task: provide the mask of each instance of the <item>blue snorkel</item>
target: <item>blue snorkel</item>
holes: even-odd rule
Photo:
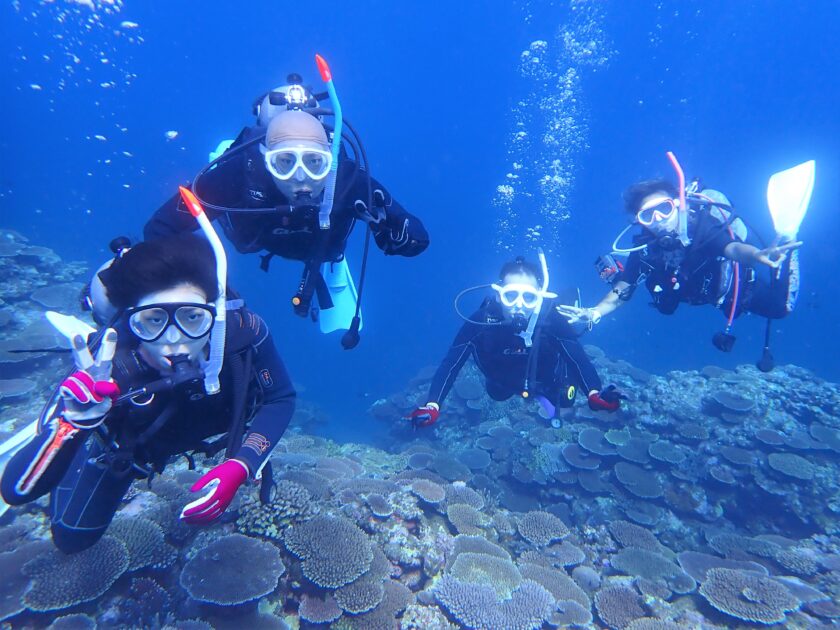
[[[334,127],[331,147],[332,163],[325,187],[324,198],[319,209],[319,229],[326,230],[330,228],[330,217],[333,206],[342,133],[343,121],[341,106],[336,91],[329,66],[324,58],[317,54],[315,58],[322,79],[326,84],[334,115]]]

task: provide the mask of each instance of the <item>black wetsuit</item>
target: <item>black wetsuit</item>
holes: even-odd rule
[[[544,303],[531,348],[526,348],[524,340],[517,334],[512,323],[506,322],[501,304],[488,298],[470,318],[474,322],[484,322],[484,324],[467,322],[462,327],[433,378],[428,397],[428,402],[442,403],[453,385],[459,372],[469,357],[473,357],[479,369],[485,376],[488,395],[495,400],[505,400],[524,391],[525,382],[529,372],[534,375],[534,382],[529,384],[529,395],[546,397],[556,407],[571,407],[577,389],[582,389],[585,396],[592,390],[601,390],[602,383],[592,363],[577,339],[577,335],[565,318],[559,315],[550,300]],[[537,349],[536,366],[532,364],[534,349]]]
[[[362,218],[357,209],[357,201],[368,204],[367,176],[351,159],[340,159],[330,230],[319,230],[317,209],[289,209],[290,201],[280,193],[265,166],[258,142],[213,169],[200,179],[197,192],[201,199],[216,206],[240,209],[279,208],[269,212],[221,212],[208,208],[208,216],[219,221],[229,239],[241,253],[264,251],[288,259],[308,261],[316,254],[324,261],[342,261],[348,238],[357,220]],[[415,256],[427,249],[429,237],[421,221],[406,211],[378,181],[372,179],[372,188],[382,192],[384,219],[371,225],[376,243],[386,255]],[[148,240],[187,230],[193,231],[199,226],[183,205],[178,194],[155,212],[144,228],[144,237]],[[231,148],[265,133],[265,128],[256,127],[243,130]],[[318,240],[325,236],[324,243]]]
[[[675,237],[658,238],[646,231],[634,240],[634,245],[646,244],[648,248],[630,254],[623,270],[615,279],[632,285],[620,296],[628,300],[639,285],[645,284],[652,298],[652,305],[662,314],[673,314],[681,302],[696,305],[711,304],[721,309],[728,317],[734,294],[734,262],[724,256],[724,250],[730,243],[741,242],[722,221],[711,215],[708,209],[704,208],[691,213],[687,231],[692,242],[684,248]],[[770,282],[760,278],[753,268],[740,264],[740,284],[735,315],[747,312],[774,319],[785,317],[793,308],[795,297],[792,283],[798,284],[798,267],[797,252],[792,252],[783,263],[777,278],[774,273]]]
[[[172,392],[160,392],[145,404],[123,403],[111,409],[100,428],[80,431],[63,446],[29,494],[21,495],[16,487],[51,436],[55,418],[61,414],[61,402],[44,418],[40,432],[10,460],[0,481],[1,496],[10,505],[28,503],[50,491],[50,511],[53,540],[58,548],[70,554],[93,545],[105,532],[131,483],[155,470],[159,473],[174,456],[207,447],[207,438],[228,432],[234,422],[233,409],[237,402],[237,391],[246,395],[242,418],[249,421],[231,455],[247,464],[252,475],[259,470],[285,431],[294,412],[295,392],[264,321],[253,312],[242,309],[228,312],[225,359],[220,376],[221,392],[193,401]],[[135,349],[119,344],[114,360],[112,376],[123,393],[159,379],[160,375],[143,362]],[[161,428],[144,437],[144,433],[159,418],[167,418]]]

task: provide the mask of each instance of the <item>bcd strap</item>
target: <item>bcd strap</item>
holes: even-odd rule
[[[262,469],[261,476],[261,481],[259,491],[259,496],[260,500],[263,505],[268,504],[271,500],[271,494],[274,487],[272,466],[270,461],[265,463]]]

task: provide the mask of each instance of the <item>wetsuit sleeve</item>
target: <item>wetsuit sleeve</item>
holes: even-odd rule
[[[448,394],[465,362],[476,350],[475,342],[481,331],[481,325],[467,322],[463,325],[434,375],[426,402],[434,402],[440,405]],[[483,309],[470,316],[473,321],[480,321],[484,314]]]
[[[377,246],[387,255],[397,255],[407,257],[417,256],[429,246],[429,235],[420,219],[406,211],[403,207],[388,191],[381,183],[372,178],[371,183],[374,195],[374,205],[380,204],[377,212],[384,212],[384,218],[377,223],[370,223]],[[367,185],[366,178],[361,172],[354,187],[354,193],[351,197],[355,208],[356,200],[360,200],[367,206]]]
[[[254,350],[253,370],[262,394],[262,404],[244,435],[242,444],[233,457],[247,463],[252,476],[260,469],[286,430],[294,412],[296,399],[296,393],[265,322],[256,314],[246,311],[242,314],[231,318],[231,325],[240,325],[249,330],[253,336],[252,346]]]
[[[61,419],[61,408],[62,404],[59,400],[52,411],[39,423],[34,437],[20,448],[8,462],[0,480],[0,493],[4,501],[10,505],[19,505],[33,501],[50,491],[58,484],[65,474],[79,449],[86,441],[92,430],[78,430],[73,433],[68,424]],[[41,475],[29,489],[23,490],[23,486],[27,485],[36,475]],[[71,431],[73,434],[62,440],[61,431]]]

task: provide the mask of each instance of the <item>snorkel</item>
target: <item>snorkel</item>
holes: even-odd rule
[[[685,176],[682,168],[673,152],[669,151],[666,154],[677,175],[678,180],[679,202],[678,215],[679,221],[679,225],[678,229],[679,239],[683,246],[688,246],[691,242],[688,236],[688,208],[686,202],[686,195]]]
[[[546,259],[545,255],[541,247],[538,252],[543,278],[542,286],[539,292],[539,297],[537,303],[530,316],[527,329],[519,334],[524,341],[527,348],[531,347],[533,343],[533,336],[545,297],[546,298],[556,298],[558,294],[552,293],[547,291],[549,284],[549,277]]]
[[[315,59],[322,79],[326,84],[334,116],[334,123],[333,136],[331,145],[332,163],[325,187],[324,198],[319,209],[319,225],[321,230],[326,230],[330,228],[330,217],[333,206],[336,184],[339,154],[342,134],[343,120],[341,106],[335,88],[330,69],[325,59],[316,53]]]
[[[205,236],[210,243],[215,256],[218,288],[218,296],[215,302],[216,316],[210,336],[210,345],[209,358],[203,366],[204,372],[204,384],[207,394],[217,394],[220,390],[219,375],[221,371],[224,357],[226,329],[226,301],[227,260],[224,247],[206,215],[202,206],[192,191],[180,185],[179,190],[184,203],[201,228]]]
[[[681,244],[685,247],[691,244],[691,240],[688,235],[688,209],[684,171],[673,152],[669,151],[666,154],[677,176],[678,182],[678,237]],[[626,248],[619,247],[619,242],[629,231],[635,227],[636,222],[629,224],[618,234],[613,243],[611,253],[613,255],[628,255],[632,253],[644,250],[648,247],[647,243],[632,247]]]

